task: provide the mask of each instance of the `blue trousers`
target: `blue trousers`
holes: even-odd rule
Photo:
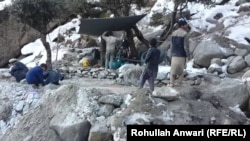
[[[151,91],[154,91],[154,82],[157,76],[158,70],[151,70],[147,68],[146,67],[140,77],[140,88],[143,88],[144,85],[147,80],[148,80],[149,86]]]

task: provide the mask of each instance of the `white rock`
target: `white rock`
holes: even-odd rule
[[[17,105],[15,109],[17,112],[21,112],[22,111],[25,104],[25,102],[24,101],[20,101]]]

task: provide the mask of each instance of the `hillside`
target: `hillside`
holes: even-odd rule
[[[92,49],[100,49],[100,37],[83,35],[78,34],[81,18],[77,17],[65,24],[58,27],[47,35],[47,41],[51,45],[53,66],[65,75],[65,79],[58,85],[50,84],[36,89],[25,83],[17,83],[10,75],[7,68],[0,68],[0,141],[107,141],[126,141],[127,131],[126,125],[188,125],[212,125],[250,125],[250,92],[249,88],[250,44],[246,39],[250,38],[250,3],[246,0],[231,0],[226,4],[218,5],[221,1],[217,0],[217,5],[204,5],[200,3],[189,2],[185,10],[191,14],[187,21],[191,27],[189,35],[191,58],[187,65],[185,78],[181,86],[170,88],[165,86],[169,81],[170,66],[167,62],[160,64],[154,92],[149,91],[147,82],[143,89],[138,88],[139,78],[144,66],[139,63],[131,63],[125,64],[114,71],[107,70],[95,64],[88,67],[83,67],[82,63],[84,59],[91,58]],[[136,24],[147,41],[155,36],[158,40],[166,28],[168,19],[173,9],[174,3],[170,0],[158,0],[150,7],[144,7],[139,10],[131,6],[131,12],[137,15],[147,13],[147,16]],[[33,35],[34,41],[23,45],[20,50],[21,55],[18,59],[30,68],[45,62],[47,56],[41,40]],[[169,35],[158,48],[170,55],[171,47],[171,39]],[[135,37],[135,45],[138,50],[145,50],[145,45]],[[59,33],[64,40],[58,41]]]

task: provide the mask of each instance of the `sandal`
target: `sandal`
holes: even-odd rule
[[[179,83],[175,83],[174,85],[178,87],[178,86],[182,85]]]

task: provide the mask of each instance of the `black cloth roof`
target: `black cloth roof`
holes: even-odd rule
[[[142,15],[132,16],[123,17],[109,18],[84,19],[81,20],[80,29],[78,33],[80,34],[95,35],[100,35],[105,31],[118,31],[127,29],[131,29],[135,24],[143,18],[146,14]]]

